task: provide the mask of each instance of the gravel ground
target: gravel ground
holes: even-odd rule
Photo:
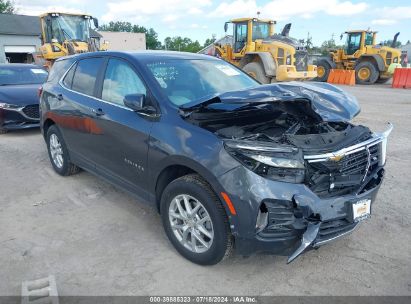
[[[374,130],[381,131],[388,120],[396,126],[390,137],[386,178],[373,209],[373,217],[364,223],[351,235],[317,250],[309,252],[287,266],[285,257],[257,255],[247,258],[237,256],[212,267],[201,267],[188,262],[176,252],[166,238],[156,211],[135,201],[132,197],[86,172],[71,177],[63,178],[54,173],[48,159],[44,142],[38,130],[15,132],[0,136],[0,295],[19,295],[23,281],[55,275],[60,295],[236,295],[240,294],[253,295],[411,295],[411,184],[409,179],[411,166],[411,90],[391,89],[388,85],[344,87],[359,99],[363,111],[354,121],[370,126]]]

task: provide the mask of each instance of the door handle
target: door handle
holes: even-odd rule
[[[60,101],[64,100],[63,99],[63,95],[61,94],[57,94],[56,98]]]
[[[100,108],[96,109],[92,109],[92,112],[97,116],[101,116],[105,114],[103,110]]]

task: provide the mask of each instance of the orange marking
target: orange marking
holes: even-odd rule
[[[229,209],[231,214],[234,215],[236,215],[236,211],[232,202],[228,195],[224,192],[221,192],[221,194]]]

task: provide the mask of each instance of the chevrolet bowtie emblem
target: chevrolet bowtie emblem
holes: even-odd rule
[[[335,155],[331,157],[329,157],[329,160],[332,161],[337,162],[341,160],[344,156],[344,154],[338,154],[340,155]]]

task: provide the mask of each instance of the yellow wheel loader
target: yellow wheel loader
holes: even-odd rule
[[[40,15],[41,31],[41,45],[39,51],[39,57],[44,60],[44,65],[48,68],[50,68],[55,60],[63,56],[79,53],[98,51],[108,49],[105,43],[100,45],[100,40],[90,34],[91,33],[91,21],[96,29],[98,26],[98,20],[89,15],[83,14],[75,14],[50,12]]]
[[[287,24],[280,35],[274,33],[276,22],[271,20],[264,20],[256,18],[240,18],[226,22],[224,28],[226,33],[228,28],[229,23],[233,24],[233,36],[227,36],[223,38],[224,44],[215,43],[213,46],[215,55],[239,67],[259,81],[264,84],[279,81],[302,80],[309,80],[317,77],[316,66],[308,64],[308,53],[305,47],[297,40],[289,37],[289,31],[292,24]],[[208,53],[206,47],[203,52]]]
[[[399,33],[395,34],[391,47],[383,46],[379,44],[375,44],[376,38],[376,32],[360,30],[358,31],[348,31],[341,35],[341,40],[346,34],[346,42],[344,47],[336,50],[331,50],[329,56],[321,58],[317,60],[317,72],[318,76],[316,80],[321,81],[327,81],[328,76],[331,69],[336,69],[355,70],[356,84],[364,84],[383,83],[388,81],[392,76],[396,67],[401,67],[400,62],[401,50],[394,48]]]

